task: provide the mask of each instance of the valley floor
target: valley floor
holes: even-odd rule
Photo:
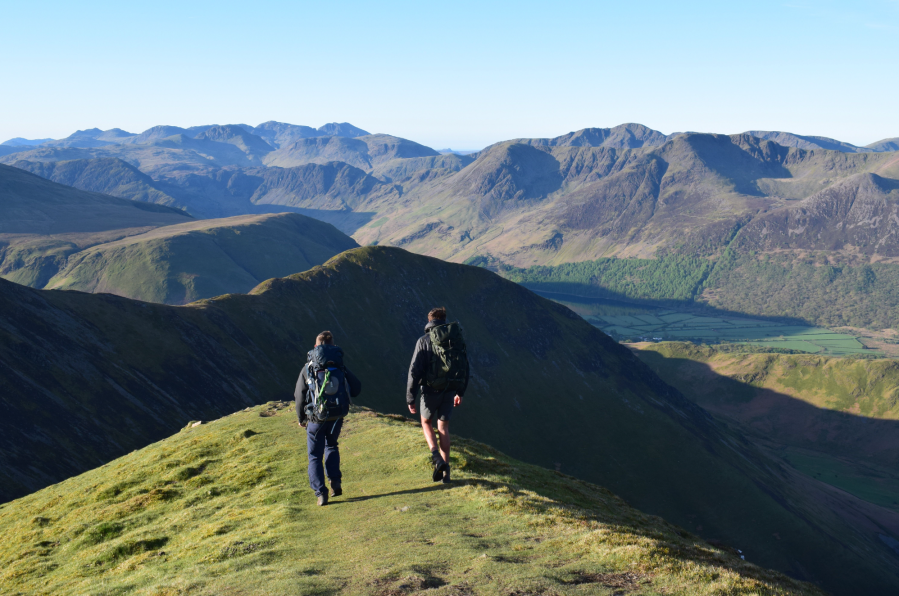
[[[773,348],[777,350],[837,356],[876,357],[899,357],[899,346],[891,329],[880,332],[848,327],[830,329],[808,325],[801,321],[786,323],[778,320],[746,316],[704,308],[699,304],[692,308],[674,308],[570,295],[537,290],[538,294],[567,306],[591,323],[619,341],[686,341],[698,344],[741,344],[748,348]]]

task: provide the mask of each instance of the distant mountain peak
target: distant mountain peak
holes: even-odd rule
[[[883,139],[865,146],[867,148],[875,152],[888,152],[899,151],[899,137],[892,138]]]
[[[349,123],[337,123],[335,122],[326,124],[318,128],[317,130],[325,135],[332,136],[337,136],[353,138],[370,135],[370,133]]]
[[[862,153],[871,152],[874,150],[864,147],[859,147],[849,143],[826,137],[820,136],[816,136],[800,135],[788,132],[776,131],[764,131],[754,130],[743,133],[759,138],[775,142],[783,146],[811,150],[815,150],[819,149],[840,151],[846,153]]]
[[[0,144],[4,146],[11,146],[15,147],[20,146],[34,146],[42,144],[51,141],[56,140],[51,138],[37,139],[27,139],[20,137],[15,137],[4,142]]]
[[[578,130],[553,138],[527,138],[515,139],[514,142],[528,144],[534,146],[561,147],[566,146],[606,147],[619,148],[637,148],[663,145],[670,136],[638,123],[624,123],[611,128],[601,128],[591,127]]]
[[[89,128],[91,129],[78,130],[70,135],[67,139],[86,138],[95,138],[104,131],[98,128]]]

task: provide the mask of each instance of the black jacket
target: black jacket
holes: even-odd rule
[[[406,399],[408,406],[416,403],[419,385],[424,393],[436,393],[436,391],[423,384],[433,351],[429,334],[427,332],[433,327],[447,323],[444,321],[430,321],[425,328],[425,333],[416,343],[410,366],[408,377]],[[469,379],[468,374],[462,389],[455,392],[460,396],[464,395]]]
[[[305,408],[308,403],[309,393],[308,389],[307,366],[304,365],[297,382],[295,389],[294,395],[296,403],[296,411],[300,424],[306,424],[307,418]],[[344,367],[344,372],[349,385],[350,397],[356,398],[361,392],[361,381],[352,373],[348,369]]]

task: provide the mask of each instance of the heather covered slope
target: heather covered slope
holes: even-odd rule
[[[421,331],[423,314],[435,304],[445,304],[464,325],[472,364],[472,385],[453,427],[462,436],[488,441],[511,455],[604,485],[642,509],[746,551],[750,560],[822,582],[830,589],[847,594],[860,585],[872,592],[896,584],[893,556],[876,534],[899,535],[897,519],[876,527],[865,517],[864,508],[838,494],[814,499],[825,490],[766,457],[659,380],[628,351],[567,310],[485,270],[446,263],[394,249],[371,247],[349,251],[306,273],[268,281],[248,295],[231,295],[178,308],[134,302],[113,296],[34,290],[2,282],[2,378],[5,416],[1,422],[0,451],[10,497],[89,468],[162,437],[193,419],[210,419],[253,403],[289,397],[305,352],[318,331],[331,328],[347,352],[351,368],[366,384],[361,403],[385,411],[403,412],[403,384],[411,348]],[[546,400],[546,387],[552,387],[552,402]]]
[[[356,243],[329,224],[297,214],[285,213],[272,215],[245,216],[201,221],[159,228],[146,233],[94,246],[69,256],[64,267],[47,282],[45,288],[109,293],[145,301],[172,304],[181,304],[228,293],[245,293],[266,279],[283,276],[321,264],[340,252],[358,247]]]
[[[142,202],[153,203],[180,208],[185,207],[175,199],[156,187],[153,180],[133,166],[117,158],[102,158],[49,162],[31,162],[22,160],[12,163],[13,167],[28,171],[48,180],[87,191],[100,193]]]
[[[732,548],[712,546],[658,518],[642,514],[598,486],[514,460],[482,444],[457,438],[452,459],[456,484],[448,486],[430,483],[417,424],[363,410],[352,413],[342,432],[344,495],[317,509],[305,484],[305,432],[297,427],[289,403],[273,402],[183,431],[99,468],[0,507],[0,533],[11,538],[0,545],[0,589],[5,593],[66,595],[102,593],[281,594],[511,594],[534,593],[573,594],[623,592],[705,595],[720,594],[818,595],[819,590],[741,560]]]
[[[17,168],[0,165],[0,276],[24,284],[41,287],[59,270],[69,255],[87,247],[146,232],[157,227],[193,221],[192,217],[182,211],[163,206],[132,201],[77,189],[50,181]]]
[[[661,145],[619,149],[594,139],[600,146],[540,143],[522,140],[499,143],[479,153],[476,160],[455,174],[415,188],[401,201],[381,206],[377,214],[383,224],[361,229],[354,236],[362,243],[394,244],[425,254],[461,261],[478,256],[517,266],[590,260],[604,256],[655,256],[668,252],[717,255],[741,227],[755,218],[862,174],[875,175],[889,185],[899,178],[899,159],[892,153],[849,154],[835,151],[792,149],[747,134],[728,136],[690,133],[670,137]]]
[[[882,177],[870,172],[851,177],[813,195],[797,204],[768,213],[755,219],[742,230],[734,247],[743,250],[774,251],[782,249],[800,249],[816,251],[847,251],[870,256],[899,257],[899,180]]]
[[[180,223],[191,220],[190,216],[181,211],[163,206],[146,204],[95,193],[82,191],[44,179],[17,168],[0,165],[0,236],[10,235],[88,233],[127,228],[150,227]]]

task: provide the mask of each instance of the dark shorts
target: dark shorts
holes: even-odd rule
[[[420,411],[422,418],[433,421],[437,419],[445,421],[449,421],[451,417],[454,406],[454,399],[457,391],[447,391],[440,393],[426,393],[422,392],[420,399]]]

